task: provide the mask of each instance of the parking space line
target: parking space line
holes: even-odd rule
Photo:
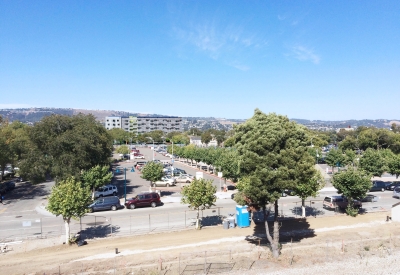
[[[1,214],[6,211],[7,207],[4,208],[0,210],[0,214]]]

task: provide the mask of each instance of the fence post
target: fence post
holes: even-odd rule
[[[206,250],[205,252],[205,256],[204,269],[204,274],[208,273],[206,271],[206,265],[207,261]]]

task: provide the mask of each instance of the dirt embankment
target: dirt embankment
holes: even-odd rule
[[[12,247],[14,250],[0,255],[0,266],[1,274],[58,274],[59,270],[63,274],[98,274],[115,271],[117,275],[133,271],[137,274],[158,274],[160,268],[162,274],[175,274],[191,268],[217,268],[220,273],[224,271],[234,274],[258,274],[257,271],[278,272],[292,270],[296,268],[313,267],[322,264],[353,260],[357,261],[379,257],[389,256],[400,250],[400,223],[385,221],[388,213],[372,213],[353,218],[342,215],[331,217],[312,218],[282,221],[281,226],[283,246],[280,259],[273,259],[265,241],[257,238],[245,238],[256,234],[260,236],[265,232],[262,223],[248,228],[223,230],[221,226],[204,228],[199,231],[194,230],[150,235],[89,240],[87,245],[81,247],[58,244],[61,239],[27,241]],[[119,254],[114,253],[117,247]]]

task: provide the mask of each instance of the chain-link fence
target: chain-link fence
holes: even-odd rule
[[[186,210],[188,211],[167,212],[144,215],[114,216],[110,217],[97,215],[87,215],[78,220],[71,220],[70,225],[70,229],[71,235],[80,232],[82,239],[99,238],[113,236],[139,235],[163,232],[185,230],[183,229],[193,228],[195,224],[197,215],[197,211]],[[62,217],[44,217],[46,218],[28,219],[20,219],[16,218],[12,220],[0,221],[0,242],[6,242],[25,239],[42,238],[47,238],[64,235],[65,233],[65,226]],[[217,207],[200,211],[200,217],[202,226],[211,226],[221,224],[223,218],[222,213],[222,207]]]

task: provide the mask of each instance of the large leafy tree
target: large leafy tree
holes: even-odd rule
[[[111,182],[112,177],[112,173],[113,172],[109,171],[109,166],[103,166],[97,165],[85,171],[84,170],[81,176],[81,180],[83,184],[89,188],[92,192],[92,198],[94,198],[94,192],[96,188],[103,186]]]
[[[264,214],[265,226],[267,238],[270,243],[274,257],[279,257],[279,237],[278,200],[285,189],[295,189],[300,179],[311,178],[315,175],[314,163],[315,161],[307,151],[308,140],[307,131],[304,127],[290,121],[287,117],[274,114],[274,113],[267,115],[256,109],[253,117],[242,124],[235,127],[235,148],[237,148],[239,159],[240,174],[241,178],[237,186],[238,190],[244,194],[249,204],[255,208],[262,207]],[[273,237],[270,233],[267,220],[268,214],[266,208],[269,203],[274,204],[274,224]]]
[[[219,149],[219,154],[218,154],[214,164],[215,168],[222,172],[225,181],[227,180],[225,179],[230,179],[234,182],[237,182],[239,177],[239,157],[238,152],[235,147],[234,149],[228,148],[224,148],[220,150]]]
[[[159,163],[154,162],[150,161],[152,162],[148,162],[143,168],[141,177],[153,183],[161,179],[163,175],[163,165]]]
[[[396,180],[400,174],[400,155],[394,155],[390,158],[389,158],[387,163],[388,165],[388,172],[396,176]]]
[[[201,136],[201,142],[206,145],[212,140],[212,136],[210,132],[206,131],[208,132],[204,132]]]
[[[27,153],[21,170],[22,176],[26,177],[34,183],[39,182],[48,174],[58,181],[74,176],[79,179],[82,170],[87,170],[96,165],[109,165],[109,157],[112,151],[112,138],[104,127],[97,121],[93,115],[86,115],[80,114],[72,117],[68,116],[54,115],[46,117],[34,126],[28,129],[28,134],[31,145]]]
[[[5,169],[7,164],[14,164],[16,160],[16,155],[14,150],[13,149],[13,145],[15,138],[15,132],[10,125],[7,120],[2,120],[2,121],[0,125],[0,164],[1,168],[0,179],[2,179],[3,178]]]
[[[124,145],[120,145],[122,146],[118,146],[118,148],[116,150],[117,153],[126,155],[129,154],[130,150],[129,150],[128,146]]]
[[[325,160],[328,165],[332,167],[332,173],[333,171],[335,166],[340,166],[344,164],[345,158],[341,150],[337,149],[331,149],[327,154]]]
[[[363,198],[370,189],[372,185],[370,174],[360,170],[355,170],[354,168],[350,167],[347,171],[343,171],[338,173],[333,176],[332,185],[337,189],[339,194],[343,194],[348,200],[348,205],[346,211],[349,215],[354,216],[358,215],[358,210],[354,209],[353,202],[356,198],[359,200]]]
[[[212,180],[198,179],[194,179],[190,185],[184,186],[181,192],[182,196],[181,203],[185,204],[189,204],[189,208],[197,211],[196,229],[201,229],[201,225],[199,219],[199,213],[201,210],[208,209],[214,205],[215,205],[216,199],[215,192],[216,194],[216,187],[212,185]]]
[[[387,165],[387,162],[391,155],[394,155],[388,150],[377,150],[369,148],[363,153],[363,154],[359,162],[359,168],[374,176],[380,177],[383,173],[389,169]]]
[[[78,219],[86,214],[88,210],[87,206],[91,203],[91,199],[89,186],[84,185],[73,177],[71,177],[64,180],[60,181],[57,185],[53,186],[52,191],[48,199],[48,204],[46,209],[57,216],[61,215],[63,219],[65,227],[66,237],[66,244],[70,243],[70,223],[71,219]]]
[[[302,217],[305,217],[305,200],[309,197],[315,197],[318,195],[318,191],[325,185],[324,180],[320,172],[316,170],[314,172],[314,176],[310,178],[308,174],[306,172],[305,178],[299,181],[294,190],[294,193],[301,198],[302,206]]]

